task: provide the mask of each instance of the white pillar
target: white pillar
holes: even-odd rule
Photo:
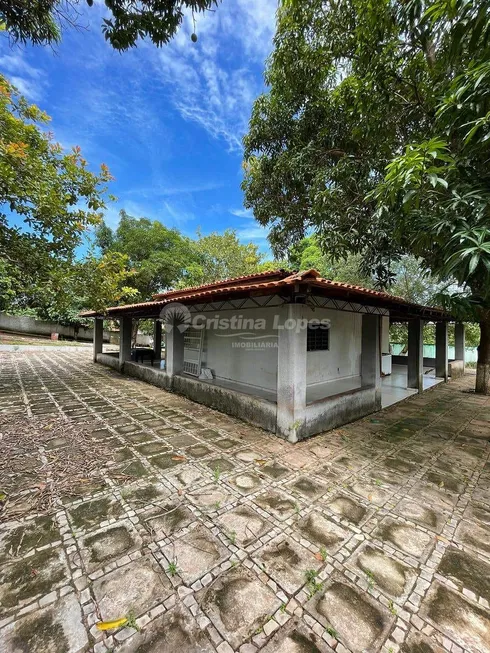
[[[436,322],[436,377],[443,378],[446,383],[449,375],[448,362],[448,327],[447,322]]]
[[[182,372],[184,363],[184,332],[180,331],[177,324],[165,324],[166,338],[166,349],[165,353],[166,359],[166,365],[165,369],[168,375],[173,376]]]
[[[95,318],[93,328],[93,359],[95,363],[97,360],[97,355],[103,351],[103,318]]]
[[[376,315],[362,314],[362,321],[361,352],[361,384],[363,387],[370,386],[376,388],[376,408],[380,408],[381,404],[381,376],[380,327],[380,316]]]
[[[131,360],[131,348],[132,326],[132,318],[124,316],[120,320],[120,338],[119,361],[120,367],[122,367],[125,361]]]
[[[154,325],[154,350],[156,359],[158,360],[161,358],[162,340],[162,324],[159,320],[155,320]]]
[[[292,442],[297,442],[301,437],[306,421],[306,384],[307,362],[307,315],[309,310],[304,304],[287,304],[280,309],[282,313],[278,333],[277,417],[277,433]]]
[[[390,316],[381,316],[381,352],[389,354],[390,352]]]
[[[455,360],[462,360],[465,364],[465,324],[461,322],[457,322],[455,325]]]
[[[408,352],[407,387],[417,389],[419,393],[423,393],[423,328],[424,322],[418,318],[408,321]]]

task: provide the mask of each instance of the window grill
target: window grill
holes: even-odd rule
[[[307,351],[316,351],[329,350],[329,337],[330,329],[325,326],[319,325],[314,327],[308,325],[307,332]]]

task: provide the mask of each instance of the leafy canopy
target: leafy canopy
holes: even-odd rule
[[[490,392],[490,127],[490,0],[336,0],[283,0],[273,50],[265,76],[270,90],[256,100],[245,144],[245,178],[243,184],[247,204],[261,224],[271,226],[271,243],[279,255],[313,229],[325,251],[338,258],[357,253],[384,288],[393,283],[393,262],[410,253],[445,284],[455,280],[462,286],[462,294],[441,297],[455,314],[480,321],[482,336],[476,390]]]
[[[103,253],[116,252],[125,256],[134,273],[130,284],[138,290],[138,300],[150,300],[153,294],[163,291],[174,286],[185,274],[186,267],[192,258],[192,247],[190,241],[177,230],[168,228],[159,221],[152,221],[146,218],[137,218],[129,215],[126,211],[122,210],[117,228],[113,231],[104,223],[97,227],[95,237],[96,244]]]
[[[104,0],[108,16],[102,19],[102,31],[106,39],[115,50],[123,51],[135,46],[139,40],[147,37],[157,46],[165,45],[175,34],[183,21],[185,9],[195,13],[211,10],[218,4],[218,0]],[[80,13],[78,7],[84,0],[0,0],[0,21],[12,39],[17,42],[42,45],[56,43],[61,39],[62,28],[67,25],[76,27],[79,23]],[[86,4],[90,7],[94,5],[94,0],[85,0]]]
[[[227,229],[221,234],[216,231],[204,236],[198,229],[197,239],[191,241],[192,251],[192,260],[188,263],[185,276],[180,285],[200,285],[223,279],[251,274],[262,271],[261,264],[265,256],[259,252],[258,246],[253,243],[241,243],[235,230]]]
[[[111,178],[108,168],[103,164],[98,173],[91,172],[78,147],[67,153],[53,140],[53,136],[45,130],[49,117],[37,107],[28,103],[4,77],[0,76],[0,281],[0,307],[14,297],[33,290],[36,285],[48,283],[55,271],[73,260],[75,248],[80,244],[86,232],[99,222],[107,200],[107,185]]]

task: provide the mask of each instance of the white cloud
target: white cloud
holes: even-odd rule
[[[170,90],[171,100],[184,119],[197,123],[207,131],[213,138],[225,140],[230,150],[239,152],[242,148],[242,137],[246,131],[253,101],[263,89],[257,73],[262,71],[264,60],[271,49],[274,30],[277,0],[236,0],[220,4],[216,10],[196,17],[197,44],[191,43],[190,36],[194,28],[190,17],[186,16],[183,26],[172,42],[153,56],[157,76]]]
[[[10,81],[19,91],[23,95],[29,100],[35,102],[39,102],[43,95],[43,90],[46,82],[44,73],[39,69],[31,65],[27,60],[23,51],[19,51],[21,50],[0,56],[0,68]]]
[[[231,214],[241,218],[247,218],[254,219],[253,213],[251,209],[245,209],[241,208],[239,209],[230,209]]]

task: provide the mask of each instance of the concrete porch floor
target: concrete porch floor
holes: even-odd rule
[[[356,422],[294,445],[208,408],[92,363],[91,352],[53,349],[49,352],[0,353],[0,476],[8,499],[0,515],[0,650],[4,653],[27,651],[31,653],[155,653],[179,651],[183,653],[293,653],[371,652],[482,653],[490,650],[490,398],[473,394],[474,375],[435,388]],[[70,454],[69,425],[80,425],[98,464],[98,476],[74,481],[69,492],[57,496],[53,509],[22,513],[26,497],[36,496],[51,478],[55,464]],[[101,632],[95,623],[131,615],[130,624]],[[37,425],[43,437],[24,449],[26,433]],[[48,426],[53,423],[67,424],[65,437],[53,438]]]
[[[393,365],[391,374],[382,378],[382,409],[387,407],[403,400],[410,396],[417,394],[416,390],[407,388],[407,367],[403,365]],[[353,390],[361,387],[361,377],[351,377],[317,384],[307,387],[307,404],[312,403],[322,399]],[[201,382],[225,388],[276,403],[276,392],[269,390],[222,379],[217,380],[201,380]],[[424,391],[442,382],[443,379],[435,377],[434,367],[424,367]],[[160,363],[159,359],[154,361],[154,369],[158,370]],[[138,365],[151,366],[151,362],[147,360]]]

